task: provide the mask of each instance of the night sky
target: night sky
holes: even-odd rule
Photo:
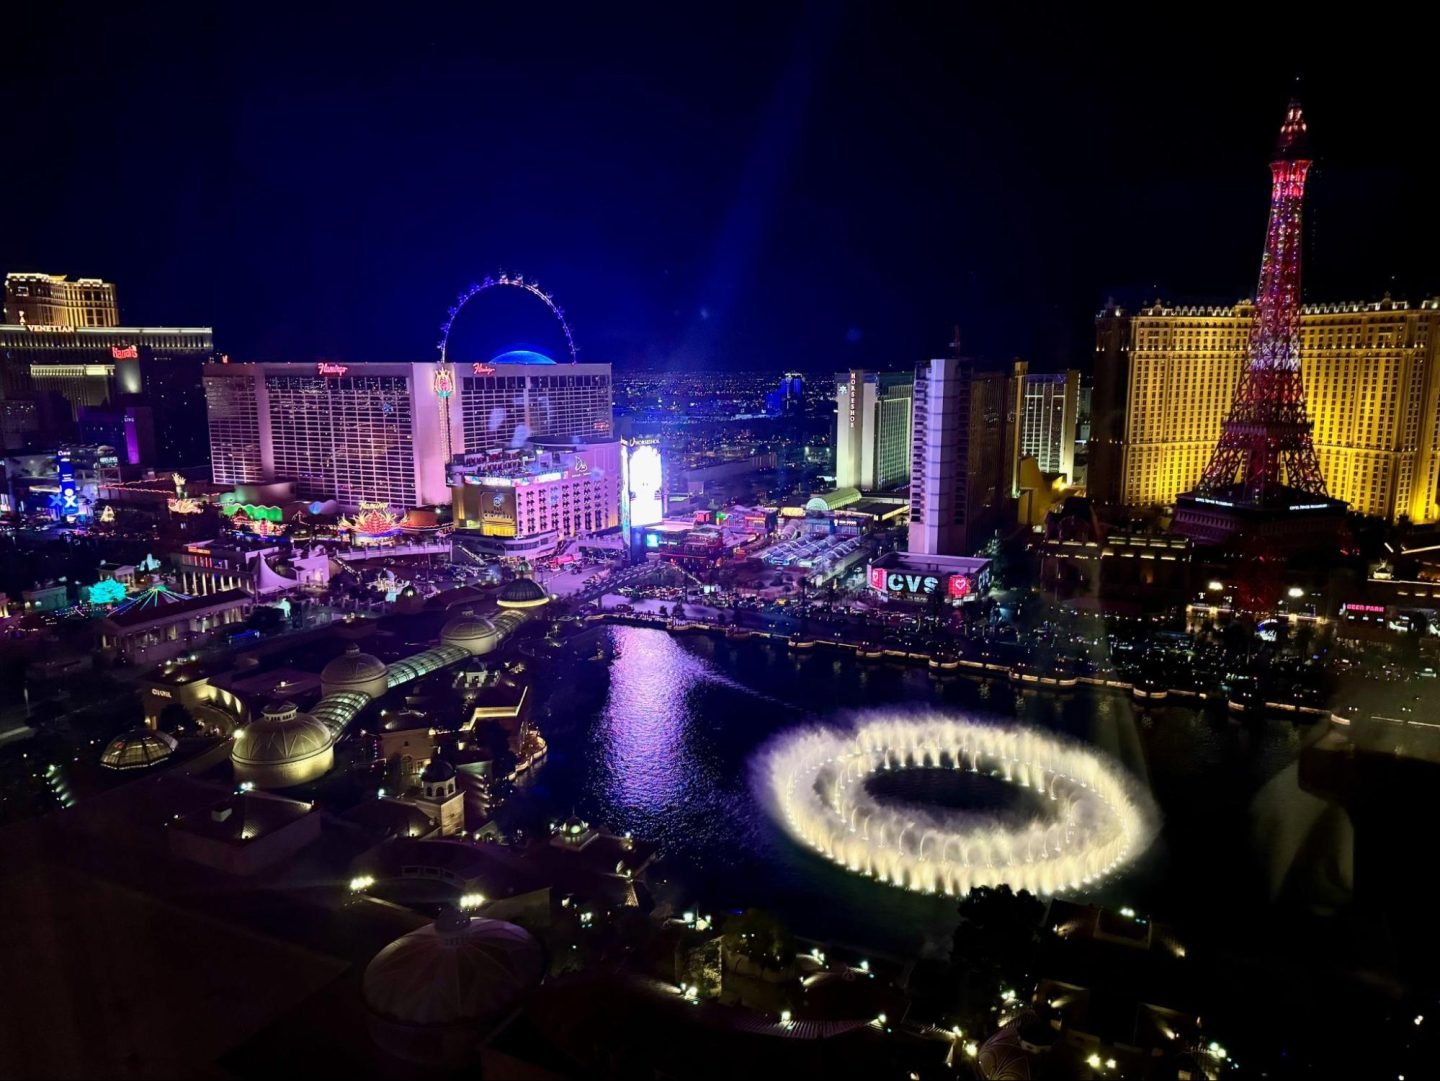
[[[1381,29],[1336,19],[1335,39],[1317,43],[1236,14],[1208,13],[1177,28],[1140,13],[998,19],[954,4],[942,16],[836,3],[749,9],[604,5],[386,5],[383,20],[252,5],[121,14],[119,5],[30,4],[7,14],[1,270],[34,269],[115,280],[126,323],[215,326],[219,345],[237,359],[431,359],[444,311],[459,288],[502,267],[537,278],[568,309],[583,358],[628,365],[837,368],[853,363],[906,366],[940,351],[958,321],[968,351],[1000,361],[1021,354],[1041,368],[1089,362],[1091,316],[1106,297],[1230,302],[1254,289],[1268,196],[1267,156],[1298,73],[1317,155],[1307,229],[1306,299],[1372,299],[1388,288],[1413,300],[1440,290],[1440,223],[1428,164],[1434,133],[1430,32],[1408,19]]]

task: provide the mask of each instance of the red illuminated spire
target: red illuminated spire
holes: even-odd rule
[[[1270,215],[1256,299],[1257,313],[1248,341],[1248,363],[1237,384],[1230,413],[1222,423],[1221,437],[1194,494],[1257,507],[1293,503],[1297,495],[1328,499],[1312,439],[1312,425],[1307,416],[1300,366],[1301,223],[1305,181],[1310,165],[1307,129],[1299,101],[1290,102],[1271,164],[1272,190]]]

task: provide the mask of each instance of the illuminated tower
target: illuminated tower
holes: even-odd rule
[[[1217,544],[1242,538],[1276,554],[1333,542],[1346,504],[1329,496],[1313,444],[1300,369],[1300,292],[1302,208],[1306,176],[1310,166],[1306,125],[1298,101],[1291,100],[1271,164],[1272,192],[1268,229],[1256,299],[1256,315],[1249,332],[1245,366],[1236,385],[1229,414],[1222,423],[1219,441],[1194,491],[1179,497],[1174,529],[1202,543]]]

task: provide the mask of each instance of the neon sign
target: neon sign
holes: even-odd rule
[[[115,346],[111,347],[112,358],[116,360],[134,360],[138,359],[138,347],[133,345],[123,347]]]
[[[872,587],[881,592],[917,595],[924,595],[932,593],[939,587],[940,581],[939,577],[934,575],[914,574],[897,571],[888,571],[882,567],[871,567],[868,575]]]
[[[449,368],[441,366],[437,368],[432,385],[435,393],[441,398],[445,399],[452,395],[455,389],[455,383],[453,374]]]
[[[1386,611],[1385,606],[1369,604],[1347,603],[1344,606],[1344,610],[1349,613],[1359,613],[1382,614]]]
[[[232,503],[220,506],[221,513],[232,518],[238,513],[243,511],[246,518],[253,519],[264,519],[279,523],[283,520],[282,507]]]
[[[476,375],[493,375],[496,369],[493,365],[481,363],[474,363],[472,366],[472,372]]]
[[[317,371],[319,375],[326,376],[343,376],[348,370],[348,366],[329,362],[319,362],[317,365]]]
[[[946,576],[891,570],[884,567],[871,566],[868,573],[870,587],[881,593],[914,596],[930,596],[943,588],[944,595],[953,600],[962,600],[972,595],[975,587],[970,575],[956,574]]]

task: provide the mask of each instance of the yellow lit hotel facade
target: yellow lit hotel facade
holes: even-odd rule
[[[1436,484],[1440,482],[1440,298],[1413,307],[1388,298],[1371,304],[1306,305],[1301,316],[1301,368],[1322,473],[1332,494],[1363,514],[1395,520],[1403,516],[1417,523],[1440,521]],[[1101,501],[1137,507],[1173,505],[1177,495],[1193,488],[1209,460],[1243,366],[1255,305],[1247,301],[1228,308],[1149,307],[1131,314],[1109,308],[1097,320],[1097,395],[1106,387],[1117,401],[1105,451],[1092,446],[1091,494]],[[1097,458],[1110,475],[1094,475]]]

